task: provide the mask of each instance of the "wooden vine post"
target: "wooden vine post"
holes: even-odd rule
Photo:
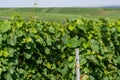
[[[75,57],[76,61],[76,80],[80,80],[80,68],[79,55],[79,49],[77,48],[75,49],[76,55],[76,59]]]
[[[38,4],[37,0],[35,0],[33,5],[32,12],[33,17],[34,17],[35,11],[35,6],[36,8]]]

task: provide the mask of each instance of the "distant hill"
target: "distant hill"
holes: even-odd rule
[[[120,6],[104,6],[106,7],[102,7],[105,8],[120,8]]]

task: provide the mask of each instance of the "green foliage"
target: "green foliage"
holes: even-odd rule
[[[80,50],[80,58],[81,56],[80,64],[81,74],[87,75],[83,78],[88,78],[91,80],[119,80],[120,78],[120,72],[119,68],[120,64],[120,29],[119,31],[120,25],[120,21],[112,22],[109,21],[104,19],[100,19],[99,21],[87,20],[80,19],[74,20],[66,20],[66,21],[62,23],[46,22],[42,22],[38,20],[35,20],[31,19],[28,21],[24,21],[21,17],[17,16],[16,16],[12,18],[12,19],[4,21],[0,21],[0,79],[3,80],[71,80],[75,78],[75,48],[79,48]]]

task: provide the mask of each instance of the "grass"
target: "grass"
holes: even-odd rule
[[[37,17],[42,20],[50,20],[55,21],[64,20],[66,18],[77,18],[92,19],[107,18],[109,18],[111,20],[115,20],[120,19],[120,8],[35,8],[33,12],[33,8],[0,8],[0,19],[7,19],[14,15],[19,15],[24,17],[25,18],[33,17]]]

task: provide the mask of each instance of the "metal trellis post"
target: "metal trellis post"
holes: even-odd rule
[[[75,49],[76,55],[76,80],[80,80],[80,68],[79,55],[79,49],[77,48]]]

